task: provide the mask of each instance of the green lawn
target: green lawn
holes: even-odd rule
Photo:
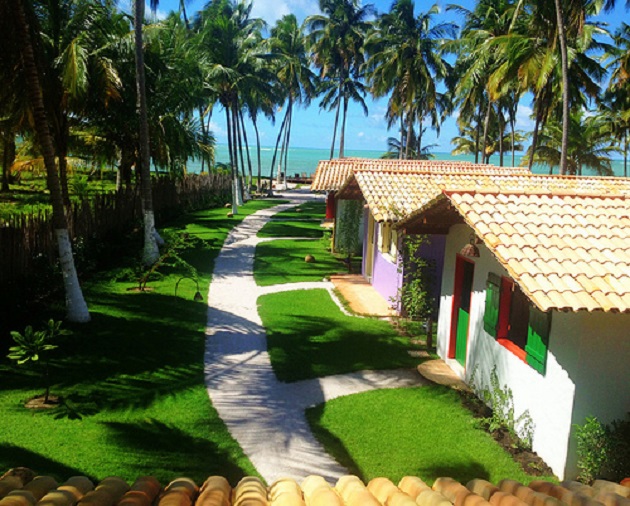
[[[272,220],[263,226],[263,228],[257,233],[258,237],[292,237],[321,238],[324,234],[324,230],[320,225],[320,220],[306,221],[276,220]]]
[[[205,302],[194,302],[195,283],[184,279],[175,297],[173,287],[185,272],[174,268],[163,268],[163,275],[149,282],[150,291],[141,293],[130,290],[136,285],[132,266],[122,266],[83,286],[93,319],[89,324],[66,326],[74,331],[54,353],[52,363],[53,393],[64,396],[65,404],[53,410],[33,412],[22,407],[24,400],[43,392],[40,378],[4,358],[0,360],[0,470],[22,465],[31,467],[41,474],[50,474],[59,478],[82,474],[98,479],[117,474],[130,482],[139,475],[152,474],[164,482],[175,473],[188,476],[200,482],[211,474],[223,474],[233,483],[244,475],[256,475],[256,471],[228,432],[210,402],[204,386],[203,365],[207,308]],[[201,240],[182,256],[199,269],[201,291],[205,299],[214,261],[229,230],[247,215],[280,201],[252,201],[244,206],[238,216],[226,219],[226,209],[216,209],[192,213],[177,220],[164,235],[185,231]]]
[[[495,483],[504,478],[511,478],[526,484],[537,478],[527,475],[513,459],[485,431],[476,428],[471,413],[462,405],[457,393],[446,387],[434,385],[417,388],[373,391],[339,398],[308,410],[307,417],[316,436],[330,453],[353,474],[366,481],[378,476],[385,476],[396,482],[406,475],[418,476],[430,484],[438,477],[451,477],[463,483],[475,478],[483,478]]]
[[[276,240],[259,244],[256,249],[254,264],[254,277],[257,284],[261,286],[303,281],[319,281],[332,274],[347,272],[345,265],[338,260],[329,251],[330,240],[324,239],[320,240]],[[308,253],[315,257],[315,262],[311,263],[305,262],[305,257]]]
[[[331,299],[327,291],[318,289],[283,292],[259,297],[259,313],[268,335],[268,349],[275,373],[281,381],[294,381],[368,369],[385,369],[418,366],[419,360],[410,356],[407,352],[413,348],[409,339],[398,335],[389,323],[375,319],[345,316]]]
[[[325,215],[326,206],[323,201],[310,201],[299,205],[299,206],[280,212],[274,216],[278,219],[316,219],[323,220]]]

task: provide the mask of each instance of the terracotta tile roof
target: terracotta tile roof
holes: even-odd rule
[[[373,159],[360,158],[341,158],[343,159],[323,160],[319,162],[311,187],[311,191],[338,191],[355,170],[392,170],[396,171],[453,172],[467,171],[484,172],[494,172],[498,171],[516,174],[529,173],[529,169],[522,167],[501,167],[464,161],[424,160]]]
[[[461,192],[448,193],[452,203],[529,297],[541,309],[576,310],[630,311],[630,199],[625,189],[625,195],[595,196],[563,193],[551,194],[493,194]]]
[[[414,216],[425,206],[440,195],[444,191],[473,191],[527,194],[608,195],[630,195],[630,179],[619,178],[552,176],[536,175],[529,173],[520,174],[506,173],[502,168],[486,166],[484,172],[476,172],[473,165],[468,171],[403,171],[360,169],[354,169],[353,176],[339,189],[339,198],[354,198],[357,193],[366,201],[371,213],[377,221],[389,221],[394,222]]]
[[[153,477],[141,477],[131,485],[117,477],[106,478],[96,485],[86,477],[75,476],[60,485],[52,477],[38,476],[24,467],[10,471],[0,478],[0,505],[5,506],[151,506],[380,506],[537,506],[544,504],[559,506],[603,506],[623,506],[630,495],[630,488],[598,479],[592,487],[568,481],[558,485],[544,481],[533,481],[527,487],[513,480],[502,480],[496,485],[481,479],[475,479],[464,485],[450,478],[438,478],[431,488],[418,477],[405,476],[397,485],[386,478],[376,478],[365,484],[355,476],[343,476],[333,486],[318,476],[310,476],[299,484],[291,479],[281,479],[267,487],[256,477],[246,477],[233,487],[221,476],[211,476],[200,486],[188,478],[177,478],[164,487]]]

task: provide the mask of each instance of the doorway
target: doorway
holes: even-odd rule
[[[465,366],[468,340],[468,334],[470,315],[470,310],[474,270],[474,263],[462,256],[457,255],[456,259],[454,291],[453,292],[453,303],[451,319],[451,328],[449,352],[449,358],[454,358],[463,366]]]

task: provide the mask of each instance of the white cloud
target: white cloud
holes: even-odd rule
[[[210,121],[209,127],[210,131],[214,133],[215,137],[217,135],[225,135],[226,133],[223,128],[219,124],[214,121]]]
[[[252,17],[258,17],[264,19],[271,27],[283,16],[291,13],[295,15],[300,23],[304,20],[306,16],[319,12],[318,2],[313,0],[255,0],[253,4]]]
[[[531,118],[533,111],[531,107],[519,104],[517,111],[516,126],[520,129],[527,131],[532,131],[536,122]]]
[[[357,137],[361,138],[365,136],[365,133],[363,132],[359,132],[357,135]]]

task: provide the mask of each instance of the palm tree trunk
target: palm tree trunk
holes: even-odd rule
[[[492,102],[489,98],[485,116],[484,123],[483,138],[482,147],[483,145],[482,152],[482,163],[487,163],[488,159],[487,149],[487,145],[489,129],[490,119],[492,108]]]
[[[142,29],[144,19],[145,5],[144,0],[134,0],[134,7],[135,61],[136,71],[137,106],[139,118],[139,158],[144,228],[144,247],[142,261],[147,266],[154,264],[160,255],[157,244],[151,186],[149,136],[147,104]]]
[[[564,22],[564,17],[560,0],[554,0],[556,9],[558,28],[558,36],[560,44],[562,73],[562,109],[563,113],[562,126],[562,139],[560,165],[560,174],[563,175],[567,173],[567,166],[569,126],[569,101],[568,60]]]
[[[234,161],[233,140],[230,110],[229,106],[225,104],[226,122],[228,138],[228,148],[231,171],[232,183],[232,212],[234,215],[238,214],[237,195],[237,191],[235,165]]]
[[[3,156],[2,179],[2,184],[1,191],[6,192],[10,191],[10,187],[9,183],[10,179],[10,170],[15,160],[16,148],[14,132],[6,131],[3,137]]]
[[[482,106],[482,102],[480,102],[478,112],[476,124],[475,135],[475,163],[478,163],[479,157],[479,142],[481,135],[481,126]]]
[[[400,119],[400,132],[399,153],[399,160],[402,160],[404,155],[403,156],[404,136],[404,116],[401,112]]]
[[[243,151],[243,136],[242,131],[238,104],[235,102],[233,106],[233,119],[236,130],[237,146],[240,163],[241,175],[243,179],[246,177],[246,172],[244,156]]]
[[[63,118],[61,121],[62,124],[60,128],[61,130],[57,143],[58,157],[58,166],[60,183],[64,205],[69,208],[71,204],[69,195],[68,182],[67,157],[68,157],[68,138],[69,134],[67,124],[67,118]]]
[[[502,168],[504,165],[504,144],[503,140],[505,127],[504,122],[503,112],[499,104],[497,107],[497,116],[499,128],[499,146],[500,162],[499,164]]]
[[[243,134],[244,141],[247,160],[248,164],[249,182],[248,187],[251,186],[253,179],[253,175],[251,158],[246,130],[244,121],[244,117],[240,108],[238,112],[240,119],[240,123]]]
[[[256,137],[257,153],[257,189],[260,194],[261,188],[261,181],[262,177],[261,173],[262,169],[261,164],[261,152],[260,137],[257,125],[256,115],[254,114],[252,117],[252,121]]]
[[[239,155],[238,148],[238,119],[235,110],[235,104],[230,105],[231,124],[232,132],[233,157],[234,167],[234,192],[237,206],[241,206],[243,204],[240,184],[239,179],[240,177],[238,159]],[[241,155],[242,157],[242,150]]]
[[[411,108],[407,113],[407,132],[406,139],[405,154],[404,158],[409,160],[410,156],[410,151],[412,142],[413,120],[413,116]]]
[[[343,85],[343,79],[341,79],[338,88],[338,95],[337,99],[338,101],[335,116],[332,141],[330,155],[330,159],[334,159],[334,149],[336,140],[336,136],[341,106],[341,97]]]
[[[279,130],[277,138],[271,165],[270,175],[269,182],[270,187],[269,188],[269,192],[272,193],[272,187],[274,176],[274,170],[279,146],[281,138],[283,135],[288,116],[288,109],[287,109]]]
[[[206,125],[204,121],[203,108],[202,106],[199,107],[199,111],[200,123],[202,132],[202,136],[205,143],[207,131],[206,129]],[[202,154],[201,159],[201,168],[200,173],[204,174],[205,170],[205,154]]]
[[[345,129],[347,117],[348,101],[348,97],[344,93],[343,102],[343,110],[342,123],[340,133],[340,139],[339,158],[344,158],[345,154],[344,152],[345,142]]]
[[[628,139],[627,130],[624,130],[624,177],[628,177],[627,165],[628,159]]]
[[[291,104],[289,113],[289,117],[286,130],[286,149],[285,154],[284,167],[285,181],[288,174],[288,160],[290,140],[291,135],[292,119],[292,101]]]
[[[50,130],[33,48],[30,37],[30,31],[27,21],[22,0],[16,0],[10,3],[14,13],[14,18],[21,42],[21,50],[28,97],[31,104],[36,133],[42,153],[47,175],[47,184],[50,194],[53,213],[52,218],[58,245],[58,249],[65,290],[67,313],[68,320],[75,322],[86,322],[90,320],[89,311],[81,290],[74,262],[69,232],[62,198],[61,191],[55,159],[52,136]]]
[[[511,145],[512,166],[513,167],[515,167],[515,123],[512,117],[510,117],[511,139],[512,147]]]
[[[540,107],[537,107],[535,123],[532,139],[530,157],[528,165],[528,168],[531,172],[533,165],[535,152],[537,147],[539,129],[542,118],[542,112],[540,111]]]

